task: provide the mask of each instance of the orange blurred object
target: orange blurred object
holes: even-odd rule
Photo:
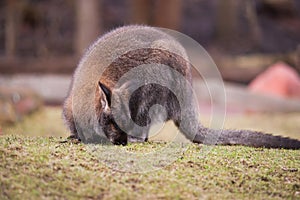
[[[280,97],[291,98],[295,98],[300,99],[300,79],[299,75],[295,69],[283,62],[279,62],[269,67],[267,70],[266,70],[260,74],[250,83],[248,87],[252,92],[271,95]]]

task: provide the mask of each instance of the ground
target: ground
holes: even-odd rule
[[[89,145],[73,142],[64,142],[67,133],[60,118],[60,108],[45,108],[45,110],[34,114],[16,126],[1,126],[4,134],[0,138],[0,199],[38,199],[42,198],[61,199],[153,199],[300,199],[300,150],[267,149],[236,146],[210,146],[191,144],[181,147],[171,145],[169,149],[176,155],[174,159],[164,163],[168,157],[151,158],[151,153],[164,148],[172,142],[153,141],[141,144],[131,144],[127,146],[115,146]],[[266,114],[262,115],[254,114],[246,116],[228,116],[224,126],[228,127],[245,128],[252,127],[270,132],[299,133],[299,114]],[[142,155],[142,161],[147,162],[146,168],[152,164],[148,158],[159,160],[154,169],[150,168],[128,171],[128,169],[135,169],[139,161],[135,160],[135,155]],[[120,159],[124,152],[127,153],[125,161]],[[290,136],[299,138],[299,134]],[[43,136],[36,136],[38,132]],[[171,153],[166,150],[165,154]]]

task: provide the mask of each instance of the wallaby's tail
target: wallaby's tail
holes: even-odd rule
[[[198,143],[210,144],[225,145],[242,145],[254,147],[278,148],[293,149],[300,149],[300,141],[296,139],[286,138],[288,137],[276,136],[260,132],[255,131],[243,130],[215,130],[201,127],[198,134],[194,138],[193,142]]]

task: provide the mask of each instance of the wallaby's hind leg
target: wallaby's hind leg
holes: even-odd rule
[[[176,96],[170,95],[168,103],[168,107],[170,115],[169,114],[169,119],[173,121],[176,127],[184,134],[186,138],[195,143],[203,143],[205,138],[206,132],[206,128],[201,125],[199,120],[198,117],[198,113],[196,108],[196,104],[191,98],[192,95],[186,95],[184,100],[181,105],[179,103]],[[187,91],[186,94],[190,94]]]
[[[72,98],[70,95],[65,101],[63,108],[63,117],[65,122],[69,128],[71,133],[71,135],[67,138],[74,139],[79,139],[74,120],[72,108]]]
[[[196,124],[190,123],[187,121],[181,122],[178,120],[174,120],[174,123],[178,128],[184,135],[184,136],[192,142],[195,143],[204,143],[205,139],[205,136],[208,129],[204,127],[201,126],[199,122],[195,121],[193,122]]]

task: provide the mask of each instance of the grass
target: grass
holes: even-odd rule
[[[14,124],[1,124],[1,121],[0,124],[0,134],[1,132],[1,128],[4,134],[17,134],[29,136],[49,136],[66,137],[68,136],[68,132],[63,123],[62,116],[61,112],[62,112],[60,107],[45,107],[40,110],[28,116],[18,123]]]
[[[59,117],[60,113],[59,109],[48,108],[41,113],[34,114],[15,126],[2,125],[1,129],[5,134],[0,137],[0,199],[39,199],[43,198],[56,199],[300,199],[300,150],[268,149],[233,146],[217,146],[209,147],[204,145],[188,144],[183,146],[169,142],[158,142],[152,141],[148,143],[136,144],[131,144],[127,146],[114,146],[88,145],[71,141],[63,143],[66,132]],[[288,122],[282,125],[281,129],[294,132],[298,130],[298,126]],[[287,121],[295,122],[300,119],[298,113],[282,117]],[[247,126],[263,116],[250,116],[248,124],[241,121],[242,126]],[[262,119],[257,124],[260,128],[259,124],[264,124]],[[48,136],[55,132],[57,136]],[[21,134],[15,135],[19,129]],[[42,136],[36,136],[40,131]],[[34,134],[30,133],[31,129]],[[273,126],[281,126],[277,124]]]
[[[300,165],[300,151],[286,150],[258,149],[238,146],[214,147],[203,157],[199,152],[206,146],[191,144],[187,145],[187,150],[178,155],[175,161],[157,170],[140,173],[122,172],[122,167],[118,170],[98,157],[105,148],[97,145],[99,151],[95,152],[91,151],[90,145],[67,143],[60,143],[61,139],[52,137],[32,137],[9,135],[0,137],[0,175],[1,199],[36,199],[48,197],[55,198],[127,199],[135,199],[139,198],[148,199],[192,199],[205,198],[219,199],[265,199],[300,198],[300,175],[299,171]],[[145,144],[132,144],[125,147],[111,147],[117,149],[122,149],[131,153],[148,152],[147,148],[157,149],[162,147],[165,143],[150,142]],[[130,155],[125,159],[130,160]],[[110,156],[114,156],[112,151]]]

